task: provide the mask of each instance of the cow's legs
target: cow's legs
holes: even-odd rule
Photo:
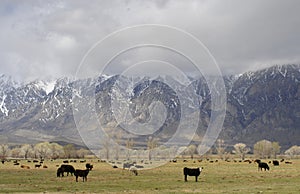
[[[185,181],[187,181],[187,175],[185,175]]]
[[[195,176],[195,180],[197,183],[198,179],[198,176]]]

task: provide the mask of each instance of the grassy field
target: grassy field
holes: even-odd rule
[[[271,170],[266,172],[257,170],[257,164],[250,164],[243,162],[228,162],[222,161],[211,163],[206,161],[199,163],[198,160],[195,164],[191,161],[184,163],[180,160],[176,163],[170,163],[155,169],[139,171],[139,175],[135,176],[127,170],[115,169],[106,163],[101,163],[96,160],[86,160],[94,165],[94,169],[90,172],[87,182],[82,182],[81,178],[79,182],[75,182],[75,177],[71,176],[60,178],[56,178],[56,173],[57,165],[61,165],[62,160],[54,162],[46,161],[47,169],[34,169],[34,164],[26,161],[21,161],[20,164],[28,165],[32,169],[23,169],[18,166],[14,166],[12,162],[8,162],[4,164],[0,164],[0,193],[99,193],[194,193],[291,193],[300,193],[300,160],[293,160],[293,164],[288,164],[282,163],[278,166],[274,167],[270,164]],[[184,182],[183,171],[183,166],[196,167],[200,166],[204,168],[197,183],[193,177],[188,177],[188,182]],[[85,168],[85,164],[81,163],[71,163],[76,168]]]

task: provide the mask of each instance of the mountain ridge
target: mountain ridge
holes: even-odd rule
[[[300,137],[300,84],[300,65],[278,65],[256,71],[247,72],[241,75],[223,76],[227,95],[227,109],[223,129],[220,133],[220,137],[230,144],[242,142],[250,145],[262,139],[277,141],[285,148],[299,143],[296,137]],[[0,140],[9,142],[20,143],[44,141],[53,141],[63,139],[70,143],[83,144],[76,128],[73,116],[72,97],[74,90],[74,85],[79,84],[88,94],[76,93],[84,98],[95,94],[105,113],[101,118],[106,124],[114,120],[110,111],[111,89],[118,76],[103,77],[80,80],[73,80],[66,78],[46,81],[40,80],[22,84],[14,82],[11,77],[0,75]],[[210,113],[210,92],[204,79],[191,80],[197,94],[201,100],[199,107],[201,113],[198,134],[203,135],[208,124]],[[150,104],[149,95],[162,100],[163,104],[169,108],[170,113],[168,123],[164,123],[165,127],[175,127],[179,117],[174,100],[166,102],[166,96],[160,98],[149,90],[147,95],[139,97],[139,93],[151,85],[146,78],[144,85],[135,86],[134,94],[138,97],[137,105],[144,108],[143,103]],[[160,76],[160,81],[152,86],[160,88],[170,98],[175,99],[174,94],[161,84],[164,80]],[[131,112],[136,116],[140,116],[142,120],[147,121],[147,112]],[[126,93],[125,89],[122,93]]]

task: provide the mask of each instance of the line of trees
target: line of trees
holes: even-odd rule
[[[172,157],[179,153],[184,156],[189,156],[192,160],[197,155],[201,149],[201,145],[192,144],[188,146],[184,147],[177,147],[177,146],[165,148],[161,145],[157,150],[159,143],[158,139],[153,138],[149,138],[147,142],[147,148],[141,149],[134,149],[135,143],[132,139],[128,139],[125,143],[126,149],[118,147],[119,148],[115,149],[116,146],[112,146],[112,142],[106,142],[103,147],[100,151],[100,157],[110,160],[114,160],[123,159],[129,160],[133,158],[139,159],[141,158],[150,160],[159,159],[172,159]],[[215,144],[205,155],[218,155],[221,159],[225,160],[230,158],[234,155],[242,160],[244,160],[247,154],[254,154],[258,158],[277,158],[277,155],[284,152],[280,152],[281,147],[278,142],[273,142],[266,140],[262,140],[257,142],[250,147],[244,143],[239,143],[230,146],[226,144],[224,140],[218,139]],[[283,153],[290,157],[300,156],[300,146],[293,146]]]
[[[100,151],[101,158],[117,160],[121,158],[129,160],[132,158],[146,158],[149,160],[157,159],[158,157],[164,159],[171,159],[177,153],[181,153],[182,155],[189,156],[193,159],[195,155],[197,155],[201,145],[198,146],[194,144],[184,147],[178,147],[166,148],[160,147],[160,149],[154,149],[158,147],[158,140],[154,138],[149,138],[146,150],[133,150],[135,143],[131,138],[126,141],[126,148],[125,153],[119,146],[111,146],[111,142],[107,142]],[[23,159],[32,158],[54,159],[63,158],[82,158],[92,153],[88,150],[83,148],[77,148],[77,150],[73,144],[68,144],[63,146],[53,142],[42,142],[34,145],[26,144],[15,146],[10,146],[6,144],[0,144],[0,159],[6,159],[7,157],[18,158],[25,158]],[[266,140],[262,140],[255,143],[252,149],[244,143],[238,143],[234,145],[229,150],[229,146],[225,144],[224,140],[219,139],[211,149],[206,153],[207,155],[214,154],[218,155],[222,159],[228,159],[233,154],[234,154],[244,160],[248,153],[252,153],[259,158],[276,158],[278,154],[282,153],[291,158],[300,157],[300,146],[295,145],[291,147],[284,152],[280,151],[281,147],[278,142],[273,142]]]
[[[17,158],[21,158],[28,159],[26,158],[47,159],[70,158],[83,158],[85,155],[90,154],[90,151],[84,148],[76,149],[74,145],[72,144],[68,144],[64,146],[60,145],[57,143],[43,142],[38,143],[33,145],[29,144],[25,144],[16,146],[9,146],[6,144],[0,144],[0,159],[5,159],[8,157]]]
[[[299,156],[300,158],[300,146],[295,145],[291,147],[284,152],[281,152],[281,147],[278,142],[272,142],[267,140],[263,140],[259,141],[254,144],[252,150],[250,147],[243,143],[238,143],[232,146],[229,146],[225,144],[224,140],[220,139],[218,139],[215,144],[215,146],[210,149],[206,154],[207,155],[213,154],[217,155],[222,159],[228,159],[231,154],[234,154],[242,159],[243,161],[248,153],[253,153],[256,157],[261,158],[277,158],[278,154],[283,153],[291,158],[297,157]],[[188,155],[193,159],[194,157],[197,153],[200,148],[195,145],[190,145],[183,151],[183,155]],[[233,148],[228,148],[231,147]]]

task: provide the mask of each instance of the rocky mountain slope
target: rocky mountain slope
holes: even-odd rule
[[[0,142],[24,143],[42,141],[62,141],[82,144],[73,117],[72,97],[74,90],[74,85],[84,88],[85,92],[75,91],[75,95],[81,95],[82,99],[96,96],[96,107],[100,122],[105,125],[116,121],[113,115],[113,111],[117,111],[122,115],[122,105],[112,110],[111,106],[112,98],[120,97],[130,99],[129,111],[133,117],[138,118],[139,123],[147,123],[152,118],[149,114],[149,108],[151,101],[156,100],[164,105],[166,114],[161,127],[157,132],[162,137],[169,138],[174,128],[178,127],[181,114],[181,106],[192,101],[188,95],[183,99],[179,99],[175,92],[166,83],[172,83],[181,92],[186,92],[185,88],[173,78],[159,77],[155,80],[151,80],[142,77],[137,85],[132,85],[133,81],[119,76],[103,77],[80,80],[71,80],[67,78],[46,81],[39,80],[28,83],[15,83],[12,78],[2,75],[0,79]],[[241,75],[225,76],[224,80],[227,92],[227,109],[224,124],[220,136],[229,146],[240,141],[252,146],[256,141],[263,139],[274,141],[279,141],[284,149],[292,145],[299,144],[300,130],[300,65],[285,65],[283,66],[275,66],[254,72],[247,72]],[[193,89],[198,96],[199,102],[191,105],[191,109],[200,109],[200,120],[198,130],[198,135],[203,135],[208,124],[210,113],[210,92],[204,79],[197,79],[189,78]],[[125,89],[129,86],[133,88],[129,91]],[[86,106],[93,106],[91,103]]]

